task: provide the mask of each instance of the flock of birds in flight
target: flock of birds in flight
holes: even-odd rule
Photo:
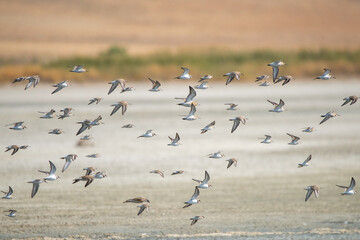
[[[38,170],[47,175],[43,178],[29,181],[33,185],[31,193],[31,199],[37,194],[40,184],[49,181],[55,181],[60,177],[56,175],[56,166],[49,160],[50,167],[49,171]],[[194,88],[189,85],[189,95],[185,98],[175,98],[183,100],[179,105],[190,108],[189,114],[181,119],[191,121],[199,118],[195,115],[197,103],[193,100],[196,96],[196,92]],[[210,178],[209,174],[205,169],[205,176],[203,180],[192,179],[197,183],[193,194],[189,200],[185,202],[184,209],[200,202],[198,198],[201,189],[206,189],[212,186],[209,184]],[[97,171],[92,167],[82,169],[86,171],[85,175],[79,177],[73,180],[73,184],[82,181],[86,182],[85,187],[89,186],[95,179],[101,179],[107,176],[105,172]],[[267,65],[272,67],[272,78],[274,84],[282,82],[282,85],[288,84],[294,78],[291,76],[278,76],[280,67],[286,64],[282,61],[275,61]],[[145,210],[149,211],[150,207],[150,202],[147,198],[141,197],[137,197],[124,201],[124,203],[138,203],[140,208],[137,215],[139,215]],[[92,121],[87,119],[77,123],[81,125],[76,135],[101,124],[102,117],[100,116]],[[127,87],[125,79],[117,79],[110,82],[111,86],[108,92],[110,95],[119,85],[121,88],[121,92],[134,91],[134,87]],[[45,114],[39,118],[50,119],[56,117],[63,119],[72,115],[72,108],[66,108],[61,111],[63,115],[57,116],[52,108],[49,112],[39,112]],[[36,87],[40,80],[39,76],[17,77],[12,83],[28,81],[25,90],[29,89],[31,86]],[[129,103],[125,101],[121,101],[111,105],[113,109],[109,116],[111,116],[121,109],[122,116],[126,113]],[[286,111],[284,107],[285,103],[281,98],[278,103],[273,101],[267,100],[274,107],[268,111],[270,112],[280,113]],[[356,183],[352,176],[349,186],[335,185],[344,189],[343,195],[353,195],[357,192],[354,189]],[[306,192],[305,201],[307,201],[313,193],[317,199],[319,195],[319,188],[316,184],[305,188]],[[233,121],[231,132],[232,134],[240,124],[246,124],[247,118],[244,116],[239,116],[228,120]],[[200,84],[194,87],[197,89],[207,89],[209,80],[214,77],[210,75],[205,75],[199,80]],[[67,156],[60,158],[66,160],[61,172],[64,172],[77,157],[77,154],[68,154]],[[242,73],[235,71],[224,74],[227,78],[226,85],[230,84],[235,79],[239,80]],[[6,152],[11,151],[12,156],[21,149],[27,149],[28,145],[20,146],[16,145],[6,146]],[[268,86],[272,84],[266,80],[271,77],[267,75],[257,76],[255,82],[261,82],[259,86]],[[68,81],[64,81],[52,86],[56,88],[51,94],[54,94],[71,85]],[[324,73],[314,79],[328,80],[335,77],[331,75],[330,69],[324,69]],[[334,111],[330,111],[325,114],[321,115],[322,119],[321,124],[333,117],[340,116]],[[24,130],[26,127],[22,121],[7,125],[13,130]],[[343,98],[344,102],[341,106],[348,104],[352,105],[357,102],[358,96],[350,96]],[[160,91],[161,82],[149,78],[152,84],[151,92],[156,92]],[[177,132],[174,138],[169,137],[170,141],[169,146],[180,146],[180,137]],[[191,79],[190,70],[182,67],[183,73],[175,79]],[[213,129],[215,125],[215,120],[201,129],[201,135]],[[80,73],[88,72],[83,66],[77,65],[69,72]],[[148,130],[138,137],[150,138],[157,135],[153,130]],[[300,138],[287,132],[291,139],[290,145],[298,145]],[[12,199],[13,189],[9,186],[8,192],[2,191],[5,195],[2,199]],[[302,163],[297,164],[299,168],[309,166],[309,162],[312,158],[311,153],[308,158]],[[207,155],[211,158],[221,158],[225,156],[220,151]],[[235,158],[227,159],[228,163],[227,168],[238,165]],[[190,218],[192,226],[199,220],[206,218],[203,216],[195,216]],[[226,110],[237,110],[238,105],[234,103],[224,103],[229,106]],[[98,104],[103,98],[91,98],[88,104]],[[65,132],[61,129],[56,128],[50,131],[49,134],[61,134]],[[265,135],[265,139],[260,143],[269,144],[272,142],[270,135]],[[16,210],[12,209],[4,212],[9,212],[8,217],[16,217]],[[154,173],[164,177],[164,173],[159,170],[154,170],[149,173]],[[91,135],[84,135],[80,140],[87,141],[91,139]],[[315,127],[307,127],[302,132],[313,132]],[[183,170],[172,172],[172,175],[183,174]],[[134,124],[127,124],[122,128],[133,128]],[[92,154],[86,156],[95,158],[99,156],[98,154]]]

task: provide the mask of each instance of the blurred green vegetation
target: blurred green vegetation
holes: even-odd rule
[[[17,75],[9,77],[19,65],[7,64],[1,61],[0,75],[3,80],[5,76],[12,79],[21,75],[28,75],[36,74],[41,75],[42,79],[54,82],[68,79],[82,81],[109,81],[118,78],[122,78],[132,80],[145,80],[149,77],[161,80],[170,80],[182,73],[181,67],[186,67],[191,69],[190,74],[196,79],[204,75],[209,74],[213,75],[215,80],[221,80],[223,74],[232,71],[239,71],[245,74],[244,79],[252,82],[256,76],[266,74],[271,75],[271,68],[267,66],[268,63],[278,60],[282,60],[286,62],[286,66],[282,67],[280,75],[291,75],[296,78],[312,78],[322,74],[324,68],[330,68],[335,76],[343,75],[354,76],[360,75],[360,50],[332,50],[328,49],[314,50],[284,51],[259,50],[249,51],[235,51],[219,49],[212,49],[197,51],[195,49],[189,50],[184,50],[177,53],[173,53],[166,51],[159,52],[143,55],[129,55],[124,48],[114,46],[94,57],[78,56],[59,59],[45,64],[37,63],[33,63],[27,66],[22,66],[21,74],[18,71]],[[68,65],[84,65],[89,72],[85,74],[79,74],[69,73]]]

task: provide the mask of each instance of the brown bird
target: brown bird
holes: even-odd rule
[[[73,180],[74,181],[73,184],[74,184],[80,181],[86,181],[85,187],[86,187],[92,183],[94,179],[94,177],[90,175],[84,175],[86,176],[82,176]]]
[[[123,202],[124,203],[141,203],[145,202],[150,203],[150,202],[147,198],[141,197],[134,197],[136,198],[129,199]]]
[[[149,172],[152,173],[159,174],[163,179],[164,177],[164,175],[162,171],[158,170],[153,170]]]

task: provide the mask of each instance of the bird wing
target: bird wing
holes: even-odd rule
[[[50,170],[49,174],[55,174],[56,170],[56,168],[54,164],[50,161],[49,160],[50,166]]]
[[[331,71],[332,70],[324,68],[324,72],[325,71],[322,76],[328,75]]]
[[[189,93],[187,97],[186,98],[185,102],[189,102],[193,100],[193,99],[196,95],[196,92],[193,87],[189,86]]]
[[[232,75],[229,75],[226,81],[226,85],[227,85],[234,79],[235,75],[231,74]]]
[[[228,162],[227,168],[231,167],[231,165],[235,162],[231,159],[225,161],[229,161]]]
[[[118,83],[116,82],[111,82],[108,84],[112,84],[108,92],[108,95],[114,91],[118,85]]]
[[[240,123],[240,119],[235,119],[232,121],[234,121],[231,132],[232,133],[236,130]]]
[[[146,208],[147,207],[143,204],[142,206],[141,204],[139,211],[137,215],[139,216]]]
[[[273,79],[274,84],[275,82],[275,81],[277,78],[279,72],[279,68],[275,66],[272,66],[273,71],[272,75]]]
[[[62,172],[63,172],[68,168],[71,163],[71,160],[66,160],[66,161],[63,167]]]
[[[199,187],[195,187],[195,189],[194,193],[191,198],[191,199],[195,199],[199,196],[200,192],[198,188]]]
[[[267,99],[268,102],[275,106],[279,105],[275,102],[268,100]]]
[[[314,190],[313,188],[309,188],[306,195],[305,200],[306,201],[309,199]]]
[[[33,183],[32,193],[31,194],[31,198],[33,198],[36,194],[39,188],[39,183]]]
[[[193,225],[199,220],[197,219],[193,219],[191,223],[191,225]]]
[[[312,157],[311,153],[308,157],[303,163],[304,164],[308,163],[311,159]]]
[[[205,171],[205,177],[203,181],[201,182],[204,184],[208,183],[208,182],[210,179],[210,177],[207,171]]]
[[[325,114],[327,115],[322,115],[323,118],[324,116],[324,119],[318,124],[321,124],[328,120],[331,116],[330,114]]]
[[[343,106],[350,102],[351,101],[353,101],[349,98],[343,98],[345,99],[342,99],[346,101],[340,106]]]
[[[122,105],[122,115],[124,115],[127,109],[127,104],[126,103],[122,103],[121,107]]]
[[[285,104],[283,100],[281,99],[280,98],[279,104],[276,106],[279,108],[283,107]]]
[[[189,74],[190,70],[190,69],[182,67],[181,69],[185,70],[184,71],[182,75],[184,75]]]
[[[7,194],[8,196],[13,194],[13,190],[9,185],[9,190]]]
[[[352,176],[351,180],[348,190],[353,190],[354,186],[355,188],[356,183],[354,178]]]
[[[82,125],[78,131],[76,135],[78,135],[82,133],[84,131],[90,126],[86,125],[88,124],[82,123]]]
[[[189,114],[190,115],[194,115],[196,111],[195,105],[193,104],[191,104],[191,108]]]
[[[176,144],[179,140],[180,142],[180,137],[178,133],[176,133],[175,139],[173,140]]]
[[[111,116],[119,110],[122,105],[118,104],[114,105],[111,106],[115,106],[113,110],[110,115]]]
[[[58,87],[50,94],[53,94],[61,90],[63,88],[59,86],[60,87]]]

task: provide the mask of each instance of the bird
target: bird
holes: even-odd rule
[[[238,80],[240,80],[240,76],[243,75],[243,74],[238,71],[232,71],[234,72],[230,72],[223,75],[223,76],[227,76],[228,77],[226,81],[226,84],[224,85],[228,85],[235,77]]]
[[[354,188],[356,184],[355,180],[352,176],[350,183],[351,184],[347,187],[348,186],[336,185],[337,186],[344,189],[344,192],[340,194],[343,195],[353,195],[358,192],[354,190]]]
[[[110,106],[114,106],[114,108],[111,113],[110,116],[111,116],[115,113],[121,108],[122,108],[122,114],[123,116],[127,109],[128,104],[129,106],[128,102],[124,101],[120,101],[120,102],[115,103]]]
[[[149,78],[148,78],[150,82],[151,80],[152,85],[152,88],[147,91],[156,92],[160,91],[159,87],[161,86],[161,83],[160,82],[156,80],[152,80],[153,79]]]
[[[210,157],[208,158],[221,158],[225,156],[225,155],[220,152],[222,151],[220,151],[206,155]]]
[[[50,167],[50,171],[48,171],[38,170],[38,172],[44,173],[48,175],[44,178],[44,181],[53,181],[59,179],[60,177],[55,175],[56,169],[55,165],[50,161],[49,160]]]
[[[195,115],[196,109],[195,105],[192,102],[191,107],[191,108],[188,115],[186,117],[182,118],[182,120],[186,120],[191,121],[198,119],[198,116]]]
[[[14,79],[12,83],[15,83],[20,82],[26,80],[28,80],[29,81],[25,87],[24,90],[26,90],[32,86],[35,88],[36,86],[40,81],[40,77],[37,75],[33,75],[35,76],[21,77]]]
[[[52,130],[51,131],[50,129],[48,133],[50,134],[61,135],[59,134],[66,133],[61,129],[57,128]]]
[[[164,173],[160,170],[153,170],[149,172],[152,173],[159,174],[163,179],[164,177]]]
[[[190,69],[183,67],[180,68],[184,71],[183,72],[182,75],[181,75],[175,78],[177,79],[181,79],[185,80],[193,78],[191,77],[193,76],[189,75]]]
[[[311,153],[303,163],[299,163],[298,165],[298,169],[299,168],[306,166],[309,166],[308,162],[312,159],[312,156]]]
[[[204,180],[200,181],[202,180],[191,179],[194,181],[198,182],[200,184],[197,187],[197,188],[206,189],[210,187],[211,187],[211,185],[207,183],[210,181],[210,177],[209,173],[205,170],[205,175]]]
[[[24,125],[24,122],[18,122],[14,123],[6,125],[7,126],[15,125],[12,127],[8,129],[17,130],[23,130],[27,127]]]
[[[32,183],[33,185],[32,191],[31,194],[31,198],[33,198],[36,194],[39,188],[40,184],[45,182],[46,184],[46,180],[44,179],[35,179],[37,180],[30,181],[27,183]]]
[[[104,173],[106,172],[97,172],[93,175],[95,179],[102,179],[108,176]]]
[[[2,191],[1,192],[5,194],[5,196],[1,198],[4,199],[12,199],[13,190],[10,185],[9,188],[8,192]]]
[[[99,153],[96,153],[92,154],[86,155],[86,157],[91,158],[97,158],[101,156]]]
[[[85,119],[85,120],[81,122],[77,122],[78,124],[82,124],[82,125],[76,134],[77,135],[81,134],[83,132],[87,129],[90,129],[91,127],[90,122],[91,124],[91,121],[87,119]]]
[[[299,144],[299,142],[300,138],[291,134],[287,133],[287,135],[291,137],[291,142],[287,144],[291,145],[295,145]]]
[[[185,172],[183,170],[179,170],[174,172],[170,175],[177,175],[182,174]]]
[[[174,98],[177,99],[181,99],[185,101],[183,103],[179,103],[178,105],[187,107],[191,107],[192,104],[197,105],[193,100],[195,98],[196,94],[196,92],[193,87],[189,86],[189,92],[188,96],[184,99],[185,98]]]
[[[73,180],[73,184],[74,184],[80,181],[86,181],[86,183],[84,187],[86,187],[90,185],[93,181],[94,180],[94,176],[88,175],[84,175],[86,176],[82,176]]]
[[[11,150],[13,150],[11,154],[12,155],[13,155],[17,152],[18,152],[19,149],[26,149],[30,146],[26,145],[21,146],[15,145],[11,145],[7,147],[6,148],[5,152],[7,152]]]
[[[350,105],[352,105],[357,102],[358,98],[358,96],[353,96],[355,95],[351,96],[350,96],[343,99],[344,100],[346,101],[340,106],[343,106],[349,103],[350,101]]]
[[[276,61],[268,64],[267,66],[271,66],[273,71],[272,74],[273,81],[275,84],[275,81],[277,78],[279,71],[279,67],[285,65],[285,63],[283,61],[279,60],[280,61]]]
[[[55,111],[56,112],[54,109],[52,109],[48,112],[43,112],[37,111],[40,113],[45,114],[39,118],[47,119],[50,119],[56,117]]]
[[[194,193],[191,198],[191,199],[183,203],[186,205],[182,208],[186,208],[194,204],[200,203],[200,200],[196,198],[199,196],[200,192],[198,187],[195,187],[195,189]]]
[[[330,111],[328,112],[325,114],[324,114],[320,116],[325,118],[318,124],[321,124],[328,120],[329,119],[337,116],[341,116],[334,111]]]
[[[228,110],[237,110],[238,105],[234,103],[226,103],[223,105],[229,105],[229,108],[225,109]]]
[[[53,94],[63,89],[63,88],[71,86],[71,84],[67,81],[65,79],[65,81],[58,83],[52,86],[55,87],[57,88],[50,94]]]
[[[256,82],[268,79],[271,77],[267,75],[262,75],[257,77],[256,78],[255,82]]]
[[[63,167],[62,172],[64,172],[70,165],[72,161],[75,161],[78,156],[76,155],[78,154],[69,154],[64,157],[59,158],[61,159],[65,159],[65,163]]]
[[[138,137],[138,138],[142,137],[149,138],[157,135],[152,131],[154,130],[149,129],[151,130],[148,130],[143,134],[139,136]]]
[[[206,84],[208,84],[208,81],[202,81],[200,85],[196,85],[195,88],[198,89],[207,89],[210,87]]]
[[[167,145],[169,146],[178,146],[180,145],[179,140],[180,142],[180,137],[178,133],[177,132],[175,138],[171,138],[169,135],[169,138],[171,142],[171,143]]]
[[[122,79],[117,79],[115,80],[114,80],[108,83],[109,84],[111,84],[111,86],[108,92],[108,95],[112,93],[116,88],[119,84],[121,85],[122,89],[125,88],[125,84],[126,80]]]
[[[309,199],[313,192],[314,192],[316,198],[318,198],[319,194],[319,190],[320,188],[316,185],[311,185],[313,186],[309,186],[303,189],[308,191],[307,192],[305,199],[305,202]]]
[[[82,65],[73,65],[75,66],[70,66],[74,68],[68,71],[72,72],[77,73],[83,73],[88,71],[84,68],[84,66]]]
[[[203,216],[195,216],[189,219],[192,220],[191,225],[190,223],[191,226],[195,224],[197,221],[206,218]]]
[[[260,142],[262,143],[264,143],[268,144],[272,142],[271,138],[273,137],[269,135],[265,135],[265,139],[262,141]]]
[[[278,103],[268,100],[266,100],[274,106],[274,108],[270,110],[268,111],[270,112],[274,112],[279,113],[287,110],[283,107],[285,104],[284,102],[281,98],[279,101],[279,103]]]
[[[88,105],[95,103],[97,104],[103,99],[99,97],[95,97],[95,98],[90,99]]]
[[[289,76],[282,76],[278,77],[274,83],[275,83],[275,84],[279,82],[284,81],[282,84],[282,85],[286,85],[288,83],[292,80],[293,80],[293,77],[288,75]]]
[[[150,203],[150,200],[146,198],[142,197],[134,197],[136,198],[129,199],[123,202],[124,203],[141,203],[145,202]]]
[[[90,140],[94,138],[90,135],[86,135],[82,137],[81,136],[80,140],[87,140],[85,141]]]
[[[3,212],[9,212],[9,214],[5,216],[11,217],[15,217],[16,215],[17,210],[13,210],[11,209]]]
[[[62,119],[63,120],[64,118],[72,116],[72,112],[70,111],[74,110],[70,107],[69,108],[65,108],[59,111],[64,113],[58,117],[58,119]]]
[[[312,132],[316,130],[314,127],[307,127],[303,129],[302,132],[308,132],[308,133]]]
[[[228,161],[227,169],[230,168],[234,163],[234,167],[238,166],[237,165],[237,159],[233,158],[229,159],[225,161]]]
[[[121,84],[122,89],[120,93],[122,93],[135,90],[135,88],[133,87],[125,87],[124,85],[124,88]]]
[[[260,84],[257,86],[269,86],[272,84],[270,83],[271,82],[265,81]]]
[[[215,124],[215,121],[212,121],[211,123],[207,125],[203,128],[201,130],[201,134],[205,133],[210,130],[214,128]]]
[[[148,203],[142,203],[144,204],[137,206],[140,208],[137,215],[138,216],[146,209],[147,212],[149,212],[150,206]]]
[[[243,116],[239,116],[231,119],[229,119],[229,121],[233,121],[233,123],[234,121],[231,131],[232,134],[237,128],[240,124],[241,123],[243,123],[245,126],[247,118]]]
[[[324,80],[328,80],[332,78],[336,78],[335,79],[337,78],[335,77],[330,74],[331,70],[326,68],[324,68],[324,72],[325,71],[322,75],[315,78],[314,80],[319,79]]]
[[[122,128],[132,128],[136,126],[133,124],[125,124],[127,125],[123,125]]]
[[[209,80],[213,78],[213,76],[211,75],[206,75],[202,77],[201,77],[199,81],[197,82],[201,82],[205,80]]]

